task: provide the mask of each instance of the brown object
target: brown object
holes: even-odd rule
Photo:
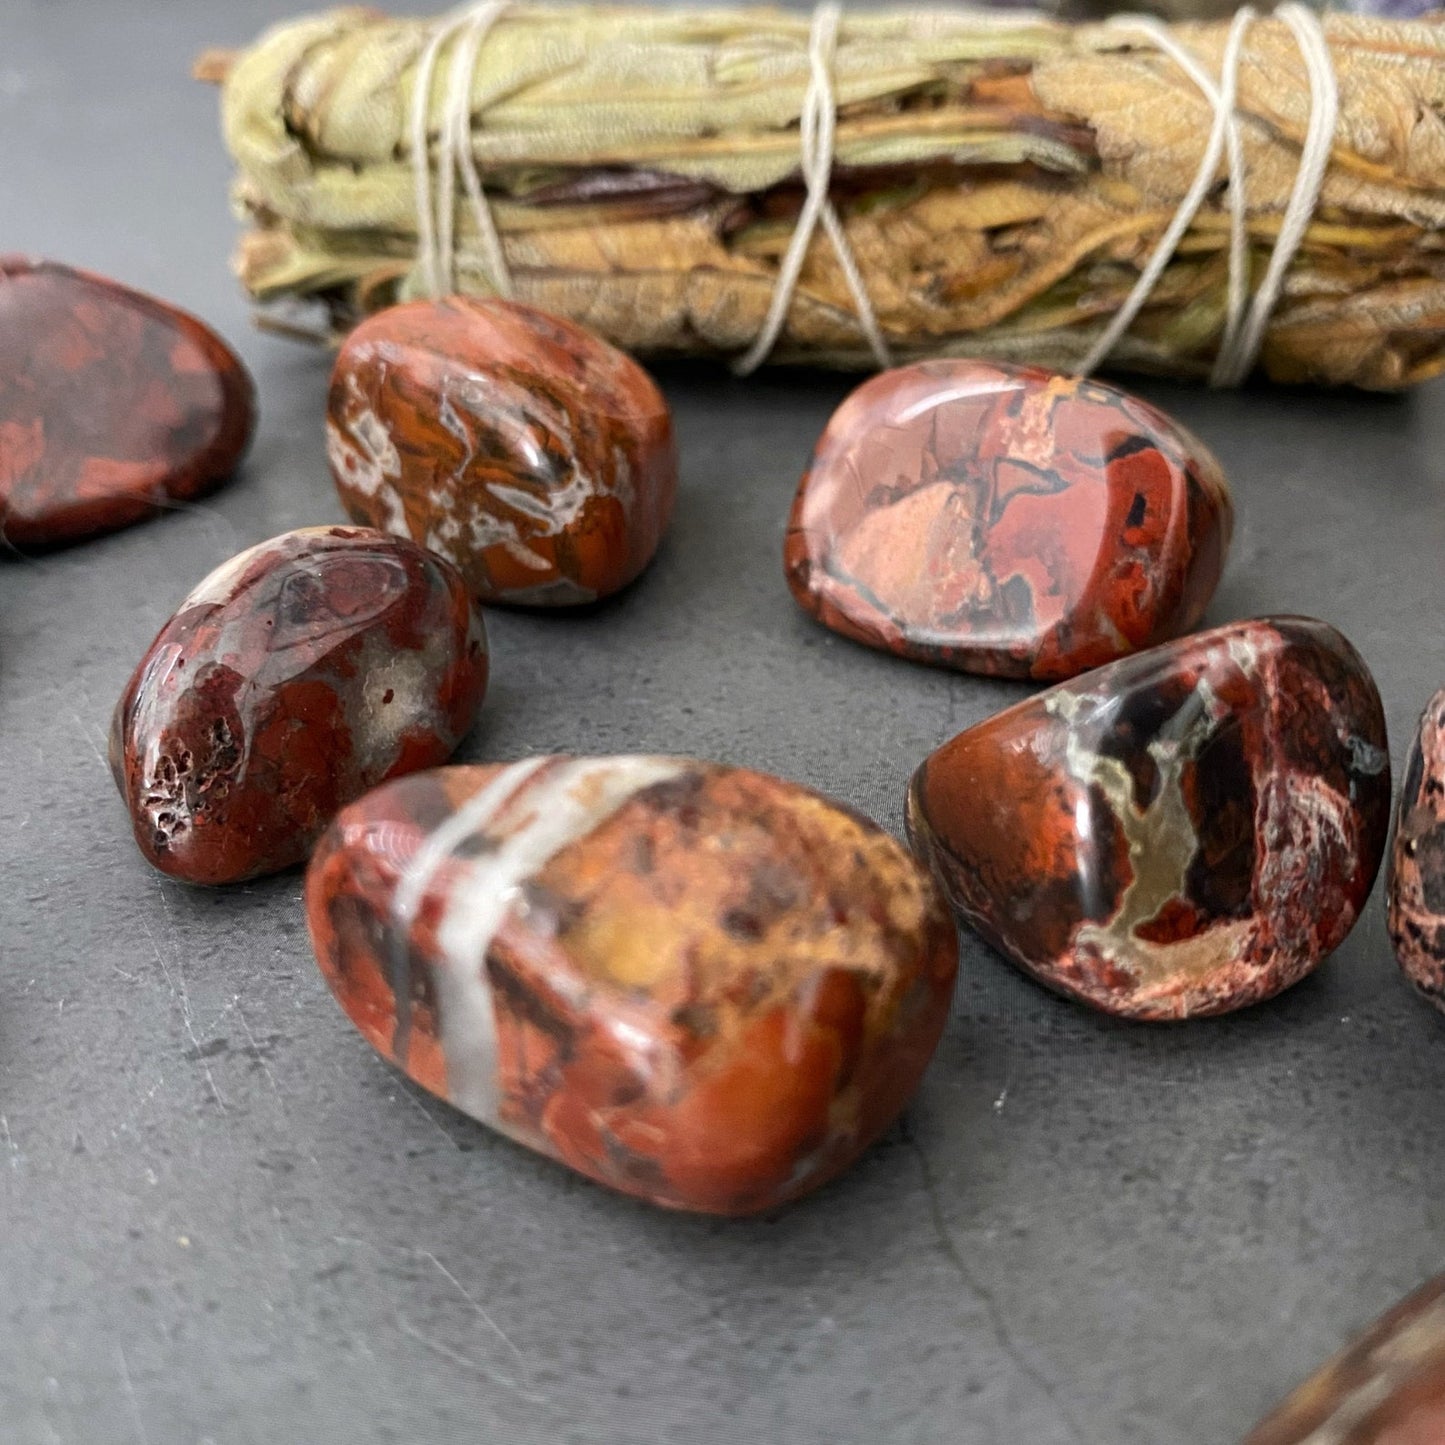
[[[233,472],[250,441],[255,419],[255,388],[241,361],[219,336],[197,319],[167,304],[106,278],[47,261],[0,256],[0,541],[24,548],[60,545],[107,533],[206,494]]]
[[[937,889],[901,846],[867,820],[797,785],[753,772],[669,757],[552,757],[508,765],[445,768],[380,788],[344,812],[319,846],[307,876],[307,910],[319,964],[342,1005],[369,1043],[423,1086],[489,1126],[599,1182],[664,1206],[721,1214],[752,1213],[803,1195],[843,1170],[895,1117],[911,1095],[941,1036],[957,968],[957,938]]]
[[[1042,679],[1061,679],[1181,634],[1198,623],[1219,579],[1233,526],[1232,500],[1217,460],[1198,439],[1151,405],[1107,384],[1000,364],[941,360],[888,371],[859,386],[831,418],[798,491],[785,544],[785,568],[795,600],[827,626],[860,642],[932,664],[985,674]]]
[[[1445,692],[1444,688],[1432,697],[1418,722],[1400,795],[1388,880],[1388,925],[1396,956],[1405,975],[1425,998],[1445,1012]]]
[[[965,731],[936,750],[915,773],[907,798],[907,826],[916,852],[932,866],[962,919],[1038,982],[1107,1013],[1161,1022],[1221,1014],[1270,998],[1305,977],[1347,936],[1372,888],[1389,828],[1390,774],[1384,714],[1373,678],[1355,649],[1331,627],[1302,617],[1241,622],[1164,644],[1057,685]]]
[[[1214,112],[1193,81],[1140,35],[1103,27],[944,9],[918,13],[848,11],[831,66],[839,116],[831,195],[896,360],[953,354],[1073,369],[1122,303],[1193,180]],[[488,192],[518,299],[583,322],[638,354],[740,355],[759,333],[801,204],[798,120],[809,82],[808,16],[763,9],[520,7],[508,11],[486,36],[468,99],[470,145]],[[226,71],[223,123],[238,170],[234,197],[249,226],[237,260],[241,279],[260,303],[322,302],[321,331],[343,332],[369,311],[421,294],[409,119],[418,61],[437,24],[353,8],[280,26],[228,65],[212,56],[206,73]],[[1442,370],[1445,332],[1445,27],[1331,13],[1322,20],[1340,83],[1340,115],[1322,195],[1264,339],[1260,367],[1276,380],[1400,388]],[[1312,100],[1297,42],[1283,22],[1262,18],[1248,32],[1239,76],[1251,272],[1257,281],[1277,236],[1299,163]],[[1195,378],[1207,376],[1223,327],[1229,225],[1220,184],[1196,217],[1145,308],[1111,358],[1115,367]],[[855,368],[873,365],[837,255],[821,230],[814,238],[773,359]],[[457,205],[459,287],[484,294],[493,283],[469,205]],[[435,166],[455,41],[442,48],[426,114]],[[1175,33],[1218,76],[1226,26],[1198,23]]]
[[[1242,1445],[1445,1445],[1445,1276],[1436,1277],[1385,1314],[1302,1385],[1247,1436]]]
[[[362,324],[344,344],[331,380],[327,429],[332,475],[347,513],[360,522],[411,537],[456,564],[478,601],[555,605],[587,603],[617,591],[635,578],[653,557],[670,519],[676,494],[677,462],[670,413],[656,385],[637,363],[578,325],[508,302],[456,297],[396,307]]]
[[[241,881],[300,863],[341,807],[388,779],[443,763],[472,725],[486,688],[488,660],[484,629],[454,568],[412,542],[360,527],[318,527],[289,532],[238,554],[194,588],[142,658],[115,711],[109,753],[141,853],[160,871],[190,883],[214,885]]]

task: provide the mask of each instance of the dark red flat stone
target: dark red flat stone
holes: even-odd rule
[[[1385,1314],[1305,1382],[1247,1436],[1242,1445],[1445,1445],[1445,1275],[1430,1281]]]
[[[1187,632],[1200,620],[1218,581],[1232,530],[1232,502],[1219,464],[1200,441],[1158,409],[1115,387],[1032,368],[940,359],[885,372],[860,386],[833,415],[798,491],[785,544],[787,580],[799,605],[829,628],[868,645],[928,663],[978,673],[1040,679],[1061,679]]]
[[[1388,880],[1388,926],[1399,964],[1410,982],[1438,1008],[1445,1010],[1445,689],[1433,695],[1420,720],[1412,746],[1400,798]]]
[[[444,762],[471,726],[487,685],[485,633],[458,574],[450,565],[406,540],[355,527],[320,527],[286,533],[232,558],[195,589],[153,642],[117,705],[111,737],[111,763],[143,854],[159,870],[190,883],[220,885],[279,870],[303,861],[339,809],[385,780]]]
[[[921,765],[909,788],[907,822],[915,850],[933,865],[963,919],[1043,984],[1111,1013],[1149,1020],[1223,1013],[1272,996],[1305,976],[1346,937],[1373,886],[1388,828],[1390,777],[1384,716],[1373,679],[1350,643],[1324,623],[1300,617],[1241,622],[1177,641],[1060,684],[953,738]]]
[[[798,785],[742,769],[678,758],[549,756],[501,766],[448,767],[393,782],[344,810],[318,846],[307,874],[307,914],[318,961],[338,1000],[369,1043],[421,1085],[490,1127],[606,1185],[668,1207],[731,1215],[770,1208],[810,1191],[844,1168],[894,1120],[917,1086],[946,1022],[957,966],[957,932],[934,882],[905,849],[874,824]]]
[[[199,319],[112,281],[51,262],[0,256],[0,539],[18,548],[61,545],[120,528],[211,491],[235,469],[249,442],[256,418],[253,382],[235,353]]]
[[[582,327],[529,307],[499,300],[458,297],[398,305],[367,320],[348,336],[335,365],[328,404],[328,447],[333,477],[347,514],[360,522],[411,537],[454,562],[479,601],[552,606],[587,603],[617,591],[636,578],[652,558],[670,521],[676,491],[677,465],[670,413],[651,377],[631,359]]]

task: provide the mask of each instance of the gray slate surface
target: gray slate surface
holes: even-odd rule
[[[1408,993],[1391,962],[1378,899],[1333,961],[1285,998],[1230,1020],[1160,1030],[1116,1025],[1038,991],[970,938],[951,1029],[907,1120],[839,1184],[774,1218],[731,1224],[668,1216],[587,1185],[447,1110],[376,1059],[331,1001],[310,957],[294,877],[207,894],[158,881],[136,854],[101,756],[112,702],[149,639],[192,582],[237,549],[290,527],[339,518],[319,440],[327,360],[251,331],[225,261],[233,236],[212,95],[185,77],[202,44],[245,42],[291,0],[0,0],[0,244],[93,266],[191,307],[237,341],[259,379],[263,426],[244,474],[213,502],[42,561],[0,566],[0,1439],[20,1445],[232,1445],[298,1441],[854,1445],[1209,1445],[1230,1440],[1354,1329],[1441,1264],[1445,1023]],[[797,473],[845,382],[792,375],[742,383],[703,369],[665,372],[686,459],[679,519],[655,567],[624,599],[584,619],[491,616],[496,683],[465,758],[508,758],[533,750],[674,750],[772,769],[832,792],[898,830],[907,774],[938,741],[1022,694],[1016,687],[919,670],[830,637],[791,605],[778,564],[783,521]],[[1441,557],[1445,555],[1445,390],[1401,400],[1259,391],[1240,396],[1144,387],[1216,447],[1238,489],[1241,531],[1212,619],[1297,610],[1333,620],[1362,648],[1386,695],[1397,770],[1420,706],[1445,676]]]

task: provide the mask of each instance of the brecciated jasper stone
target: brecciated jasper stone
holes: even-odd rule
[[[1310,972],[1348,933],[1373,885],[1388,829],[1390,779],[1384,717],[1374,682],[1358,654],[1334,628],[1305,618],[1275,618],[1229,625],[1127,658],[1044,692],[953,738],[921,765],[910,786],[907,823],[916,851],[933,865],[964,919],[1039,981],[1109,1013],[1156,1020],[1222,1013],[1270,997]]]
[[[1423,713],[1410,752],[1404,784],[1401,791],[1388,880],[1388,926],[1399,964],[1413,985],[1438,1008],[1445,1010],[1445,689],[1435,693]]]
[[[51,546],[118,529],[211,490],[234,470],[250,440],[255,414],[253,383],[235,353],[202,322],[166,304],[103,278],[51,263],[0,256],[0,538],[17,547]]]
[[[639,575],[655,553],[671,517],[676,489],[677,461],[669,411],[654,383],[638,364],[582,327],[523,305],[498,300],[459,298],[403,304],[368,319],[349,336],[334,368],[328,408],[328,447],[334,481],[349,515],[361,522],[410,536],[457,564],[478,601],[539,605],[583,604],[619,590]]]
[[[1445,1440],[1445,1276],[1434,1278],[1373,1323],[1368,1330],[1320,1369],[1250,1433],[1242,1445],[1441,1445]]]
[[[978,673],[1041,679],[1061,679],[1176,636],[1197,624],[1218,582],[1232,530],[1232,501],[1219,465],[1204,445],[1161,411],[1115,387],[1032,368],[938,359],[886,372],[859,386],[832,417],[798,491],[784,548],[789,587],[804,609],[834,630],[863,643],[925,662]]]
[[[939,1040],[956,974],[956,933],[933,883],[902,847],[868,821],[799,786],[753,772],[674,758],[549,756],[505,766],[450,767],[394,782],[344,811],[318,847],[307,875],[307,909],[318,960],[339,1001],[370,1044],[422,1085],[476,1119],[604,1184],[665,1206],[722,1214],[754,1212],[805,1193],[843,1169],[900,1112]]]
[[[143,854],[164,873],[199,885],[233,882],[300,863],[340,808],[384,780],[444,762],[470,727],[485,690],[488,664],[483,627],[454,568],[409,541],[368,529],[340,526],[303,529],[261,543],[224,564],[193,591],[155,639],[118,703],[111,736],[111,763]]]

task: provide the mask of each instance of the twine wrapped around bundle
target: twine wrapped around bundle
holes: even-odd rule
[[[244,285],[265,306],[295,298],[323,302],[333,335],[371,311],[429,291],[419,238],[413,115],[428,136],[427,175],[455,205],[443,217],[456,289],[488,294],[504,272],[515,297],[585,324],[639,355],[745,355],[762,332],[806,198],[802,118],[817,99],[809,17],[770,10],[512,6],[489,18],[484,36],[455,26],[435,45],[438,24],[349,9],[280,26],[243,54],[203,59],[199,73],[224,81],[224,132],[238,167],[235,200],[249,226],[236,263]],[[845,263],[850,254],[892,359],[959,354],[1077,369],[1124,304],[1195,182],[1217,112],[1198,80],[1141,30],[962,10],[846,12],[828,51],[833,127],[826,193],[847,243],[840,249],[820,225],[809,240],[768,359],[855,368],[876,363]],[[1275,380],[1398,389],[1445,370],[1445,25],[1330,15],[1323,22],[1339,102],[1326,170],[1259,343],[1259,366]],[[1318,98],[1302,45],[1281,18],[1259,18],[1236,41],[1236,161],[1242,164],[1246,279],[1258,286],[1286,218]],[[1230,170],[1225,164],[1109,359],[1112,367],[1206,379],[1225,332],[1230,270]],[[1169,30],[1209,79],[1222,76],[1230,26],[1198,23]],[[480,211],[450,170],[459,145],[486,191]]]

